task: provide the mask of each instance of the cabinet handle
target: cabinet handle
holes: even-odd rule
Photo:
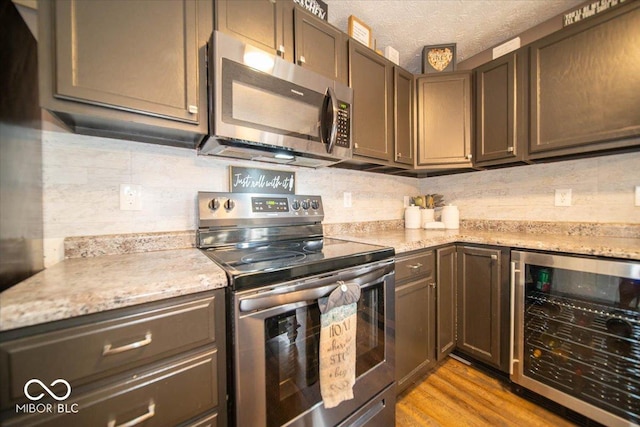
[[[272,4],[276,4],[276,0],[269,0]]]
[[[414,270],[420,269],[423,265],[420,263],[418,263],[414,265],[408,265],[407,267]]]
[[[491,257],[492,260],[497,260],[498,258],[499,257],[495,254],[492,254]]]
[[[472,154],[469,154],[465,156],[466,159],[471,160],[472,158]]]
[[[104,345],[102,354],[103,356],[121,353],[127,351],[138,348],[148,345],[152,342],[152,336],[151,332],[147,332],[144,339],[136,342],[119,347],[113,348],[111,344]]]
[[[434,288],[435,290],[436,286],[436,282],[430,282],[428,285],[432,288]]]
[[[285,48],[284,45],[279,45],[278,50],[277,48],[277,52],[279,56],[283,56],[285,52]]]
[[[507,152],[511,153],[514,152],[514,147],[508,147],[507,150]]]
[[[306,60],[304,56],[300,56],[299,59],[299,65],[302,65],[306,63]]]
[[[198,112],[198,107],[194,105],[189,105],[188,108],[188,112],[191,114],[197,114]]]
[[[149,403],[147,412],[144,414],[129,421],[125,423],[116,425],[116,420],[112,419],[108,422],[107,427],[131,427],[139,424],[151,418],[155,415],[155,404],[152,399]]]

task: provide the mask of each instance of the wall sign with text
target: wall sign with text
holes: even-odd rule
[[[238,167],[230,166],[230,191],[236,193],[282,194],[295,194],[295,172],[285,171],[271,170],[256,168]]]

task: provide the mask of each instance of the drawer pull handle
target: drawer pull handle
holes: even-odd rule
[[[408,268],[415,270],[420,269],[423,265],[420,263],[418,263],[414,265],[408,265]]]
[[[148,345],[152,342],[152,336],[151,332],[147,332],[144,339],[130,344],[125,345],[120,347],[112,348],[111,343],[104,346],[102,354],[103,356],[121,353],[127,351],[138,348]]]
[[[131,427],[139,424],[151,418],[155,415],[155,404],[153,400],[151,400],[148,407],[148,411],[144,414],[129,421],[125,423],[116,425],[116,420],[112,419],[108,422],[107,427]]]

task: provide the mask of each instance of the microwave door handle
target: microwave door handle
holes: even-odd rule
[[[323,104],[323,109],[325,112],[329,103],[332,109],[331,122],[329,123],[322,123],[321,136],[322,141],[326,146],[327,152],[331,153],[334,145],[337,139],[338,115],[338,100],[332,87],[328,87],[325,96],[325,100]],[[325,128],[329,131],[328,140],[325,136]]]

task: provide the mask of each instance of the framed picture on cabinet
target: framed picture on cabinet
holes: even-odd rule
[[[422,54],[422,73],[425,74],[446,72],[455,71],[456,53],[456,44],[449,44],[424,46]]]
[[[348,19],[348,35],[366,46],[373,49],[372,36],[372,32],[370,27],[362,21],[356,17],[351,14]]]

